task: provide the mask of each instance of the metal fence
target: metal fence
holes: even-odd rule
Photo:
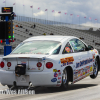
[[[95,27],[82,25],[80,24],[81,25],[67,23],[54,21],[41,19],[28,17],[22,16],[18,16],[14,17],[14,20],[22,21],[23,23],[23,21],[28,22],[41,23],[41,24],[50,25],[59,26],[63,26],[75,29],[84,30],[94,30],[92,31],[100,30],[100,28],[99,27]]]

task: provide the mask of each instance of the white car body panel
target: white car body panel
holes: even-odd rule
[[[62,45],[59,54],[55,55],[51,55],[35,54],[11,54],[3,57],[2,60],[5,64],[4,68],[0,68],[0,80],[1,84],[6,85],[13,85],[14,80],[18,86],[28,86],[30,81],[32,82],[33,86],[60,86],[62,81],[62,74],[64,69],[68,66],[69,66],[72,68],[73,72],[73,80],[72,82],[74,83],[88,76],[93,74],[93,65],[95,58],[94,60],[93,55],[96,53],[92,50],[84,52],[71,53],[67,54],[62,54],[62,52],[66,44],[69,40],[73,38],[77,38],[78,37],[70,36],[36,36],[38,37],[33,37],[25,40],[24,42],[36,40],[45,40],[43,41],[49,40],[62,42],[61,43]],[[17,64],[21,64],[23,61],[26,65],[26,74],[19,77],[15,75],[15,67]],[[52,62],[53,63],[53,67],[51,69],[47,69],[46,67],[46,63],[48,62]],[[64,61],[64,59],[68,59],[73,58],[73,61],[69,62],[66,62],[62,63],[62,57]],[[42,66],[41,68],[37,68],[36,64],[38,63],[36,62],[42,62]],[[11,62],[12,64],[10,68],[7,67],[7,62]],[[82,66],[79,66],[77,65],[81,63],[82,63]],[[57,74],[57,77],[54,77],[55,74]],[[56,72],[59,70],[60,70],[60,72]],[[98,52],[95,54],[98,55]],[[83,43],[85,44],[84,41]],[[65,58],[68,57],[70,58]],[[88,69],[88,73],[87,71]],[[86,45],[87,47],[87,44]]]

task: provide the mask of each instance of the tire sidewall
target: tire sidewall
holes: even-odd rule
[[[68,89],[69,78],[68,74],[69,76],[68,71],[69,70],[65,69],[63,70],[64,73],[64,70],[66,70],[67,74],[67,80],[65,84],[63,81],[63,75],[62,77],[62,81],[61,88],[64,89]]]
[[[96,74],[94,74],[94,69],[93,69],[93,75],[90,75],[90,76],[92,79],[95,79],[97,76],[98,75],[98,68],[99,68],[99,65],[98,65],[98,59],[97,58],[95,59],[95,63],[97,63],[97,64],[96,64],[97,66],[96,66],[97,67],[97,73]],[[93,68],[94,68],[94,67]]]

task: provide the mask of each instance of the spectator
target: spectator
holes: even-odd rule
[[[93,42],[94,44],[94,39]]]
[[[55,35],[52,33],[50,33],[50,35]]]
[[[20,24],[20,28],[23,28],[22,24],[21,26]]]
[[[83,37],[79,37],[79,38],[84,40],[84,38]]]
[[[16,40],[16,38],[13,39]]]
[[[33,28],[33,25],[30,27]]]
[[[95,45],[100,45],[100,43],[95,43]]]
[[[34,34],[31,33],[28,35],[32,36]]]
[[[28,29],[27,29],[24,31],[28,32]]]
[[[36,27],[35,23],[34,25],[34,29]]]
[[[31,28],[35,28],[37,26],[35,24],[31,26]]]

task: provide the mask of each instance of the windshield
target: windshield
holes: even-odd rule
[[[60,50],[61,46],[61,43],[56,41],[46,41],[41,40],[37,41],[30,41],[22,43],[11,53],[14,54],[47,54],[45,55],[52,54],[58,54]]]

